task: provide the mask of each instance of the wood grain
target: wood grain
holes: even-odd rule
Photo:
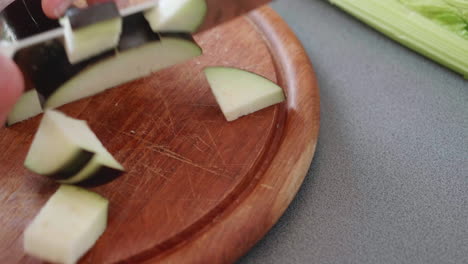
[[[126,168],[128,172],[116,181],[93,190],[109,198],[111,203],[108,228],[93,249],[82,259],[81,263],[231,263],[246,252],[267,232],[283,213],[297,192],[311,163],[318,135],[319,123],[319,93],[314,73],[306,53],[297,39],[280,17],[266,6],[246,17],[236,19],[217,28],[204,32],[195,38],[204,50],[204,55],[189,62],[157,73],[147,78],[124,85],[101,94],[66,106],[59,109],[72,116],[87,120],[104,144]],[[21,124],[0,131],[0,209],[0,263],[41,263],[22,253],[22,232],[48,198],[56,190],[57,185],[24,169],[22,164],[41,117],[37,117]],[[280,84],[287,93],[287,102],[263,110],[230,123],[226,122],[216,103],[202,72],[203,67],[214,65],[234,66],[258,73]]]
[[[216,26],[231,20],[262,6],[267,4],[273,0],[206,0],[207,6],[207,13],[205,17],[203,25],[199,28],[198,32],[202,32]]]

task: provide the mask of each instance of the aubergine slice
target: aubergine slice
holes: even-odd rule
[[[24,231],[23,240],[24,250],[26,254],[48,263],[78,263],[80,258],[85,255],[87,251],[91,249],[99,238],[105,232],[107,225],[109,201],[101,195],[76,186],[66,185],[61,185],[58,189],[41,209]]]
[[[33,172],[50,178],[59,182],[74,184],[86,181],[98,183],[95,185],[107,183],[121,175],[124,169],[112,156],[104,147],[96,136],[91,130],[85,121],[74,119],[54,110],[47,110],[44,115],[38,130],[31,145],[25,161],[25,167]],[[111,175],[106,174],[111,171]],[[92,181],[91,178],[97,178]]]
[[[201,55],[202,50],[188,33],[172,34],[160,34],[154,33],[141,12],[124,18],[122,32],[117,49],[108,51],[76,64],[71,64],[68,60],[66,52],[60,39],[55,39],[22,49],[15,53],[14,59],[30,83],[38,92],[43,109],[55,108],[83,98],[95,95],[106,90],[149,75],[154,72],[183,62]]]
[[[92,58],[73,65],[68,60],[66,52],[60,40],[55,39],[49,41],[37,44],[20,50],[16,52],[13,58],[23,73],[26,82],[26,89],[36,89],[42,104],[55,90],[68,80],[72,78],[91,65],[95,64],[104,59],[115,56],[115,52],[112,51],[101,54]]]
[[[235,68],[219,66],[220,67],[207,67],[204,71],[213,93],[227,121],[232,121],[244,116],[282,102],[286,99],[283,89],[275,83],[264,77],[254,73]]]
[[[120,177],[122,173],[123,168],[118,168],[119,164],[115,163],[113,158],[101,153],[101,155],[97,155],[77,174],[71,178],[57,181],[64,184],[73,184],[84,187],[94,187],[106,184]],[[109,164],[105,166],[102,164]]]
[[[73,8],[69,9],[60,21],[61,24],[64,28],[65,45],[68,58],[70,63],[74,64],[90,58],[106,51],[113,49],[118,45],[122,28],[122,19],[120,16],[118,8],[114,2],[107,2],[98,4],[92,5],[85,9]]]
[[[59,87],[51,95],[46,98],[44,105],[45,109],[55,108],[74,101],[100,93],[108,89],[149,75],[157,71],[183,62],[202,54],[200,47],[195,42],[186,40],[182,38],[163,37],[158,41],[153,41],[135,48],[129,49],[119,53],[114,57],[102,60],[88,67],[64,83]]]
[[[183,32],[194,33],[203,24],[207,11],[207,5],[205,0],[159,0],[157,6],[145,12],[144,14],[154,32]]]
[[[17,102],[12,110],[9,114],[7,118],[6,126],[10,126],[14,124],[33,117],[41,113],[42,113],[42,109],[38,95],[36,89],[32,89],[23,93],[23,94]]]

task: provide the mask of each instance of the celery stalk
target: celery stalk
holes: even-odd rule
[[[454,6],[462,8],[468,8],[468,1],[464,0],[444,0],[448,3]]]
[[[468,79],[468,41],[425,17],[407,8],[397,0],[328,0],[333,4],[339,7],[385,35],[415,51],[439,63],[452,70],[461,74]]]

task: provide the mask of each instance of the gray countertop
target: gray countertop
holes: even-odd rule
[[[323,0],[281,0],[272,4],[297,34],[306,48],[317,73],[321,94],[322,124],[316,155],[304,184],[289,209],[267,236],[242,259],[239,263],[428,263],[468,263],[468,82],[458,75],[390,40]]]

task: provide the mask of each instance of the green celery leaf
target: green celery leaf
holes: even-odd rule
[[[463,38],[468,39],[468,10],[463,7],[468,1],[462,0],[398,0],[403,4],[410,9],[418,13],[458,35]]]

